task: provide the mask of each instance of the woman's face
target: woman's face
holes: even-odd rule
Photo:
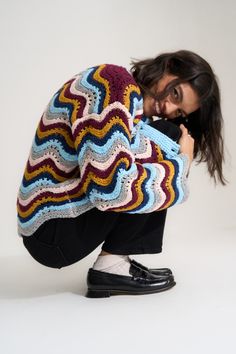
[[[173,119],[181,116],[185,117],[199,108],[199,100],[197,95],[190,85],[189,83],[182,83],[174,87],[170,94],[160,101],[158,102],[153,98],[149,96],[144,96],[144,106],[143,104],[144,111],[144,115],[148,117],[155,116],[169,119]],[[155,94],[162,92],[170,81],[179,78],[170,74],[165,74],[159,81],[159,82],[152,87],[151,91]]]

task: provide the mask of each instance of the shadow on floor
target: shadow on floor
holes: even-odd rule
[[[40,297],[45,296],[68,292],[83,296],[85,296],[87,288],[86,283],[86,278],[88,269],[91,265],[91,257],[88,257],[70,266],[59,269],[55,269],[43,266],[27,255],[25,256],[18,256],[4,257],[0,258],[0,299],[16,299]]]

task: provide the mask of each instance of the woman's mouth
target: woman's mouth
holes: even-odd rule
[[[156,101],[155,104],[155,108],[158,115],[161,115],[162,113],[161,108],[159,102]]]

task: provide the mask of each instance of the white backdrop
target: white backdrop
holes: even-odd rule
[[[64,82],[80,71],[92,65],[104,63],[112,63],[125,66],[129,69],[131,58],[143,58],[155,56],[162,52],[183,49],[195,51],[202,56],[211,64],[219,79],[222,96],[222,107],[225,124],[226,161],[225,174],[230,183],[225,187],[219,186],[215,188],[213,183],[208,176],[204,165],[193,166],[190,175],[190,196],[188,202],[169,210],[166,228],[165,245],[171,248],[178,244],[178,251],[183,250],[183,245],[188,248],[191,242],[196,242],[200,246],[207,242],[214,244],[215,240],[227,241],[235,235],[236,225],[235,218],[235,144],[234,131],[236,131],[235,102],[235,64],[236,60],[235,37],[236,30],[235,21],[236,6],[234,0],[217,1],[213,0],[164,0],[114,0],[86,1],[70,0],[44,1],[27,0],[15,1],[0,2],[1,68],[1,185],[1,212],[0,235],[1,239],[0,256],[23,254],[27,252],[22,245],[16,231],[16,197],[36,127],[43,111],[51,97]]]

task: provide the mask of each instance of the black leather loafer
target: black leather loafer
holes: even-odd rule
[[[93,268],[90,268],[87,275],[87,280],[88,290],[85,296],[91,298],[109,297],[112,295],[126,294],[127,295],[135,295],[148,294],[155,293],[167,290],[171,288],[176,284],[172,276],[162,276],[154,275],[147,271],[142,269],[132,263],[129,270],[130,276],[126,276],[94,270]]]
[[[135,259],[130,259],[130,263],[139,267],[144,270],[148,271],[153,274],[156,275],[160,275],[169,276],[173,274],[171,270],[172,269],[166,268],[149,268],[134,260]]]

